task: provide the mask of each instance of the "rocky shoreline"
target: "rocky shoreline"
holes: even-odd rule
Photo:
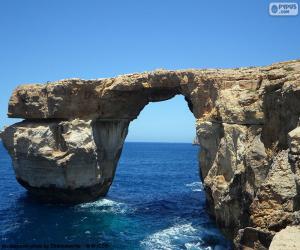
[[[196,128],[198,140],[201,146],[200,161],[200,171],[206,194],[209,212],[214,216],[218,225],[226,236],[234,241],[236,249],[267,249],[278,245],[271,243],[273,236],[288,226],[295,227],[300,224],[300,160],[300,59],[264,67],[253,67],[234,69],[182,70],[176,71],[163,70],[119,76],[115,78],[88,80],[70,79],[44,84],[20,85],[13,93],[9,101],[8,116],[14,118],[23,118],[23,121],[6,128],[1,134],[3,142],[12,158],[15,174],[20,184],[41,198],[49,201],[70,202],[79,202],[90,201],[106,194],[113,180],[130,121],[136,119],[143,108],[150,102],[164,101],[178,94],[183,95],[196,120]]]

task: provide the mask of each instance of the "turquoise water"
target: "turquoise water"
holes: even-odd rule
[[[11,165],[11,161],[5,149],[0,144],[0,197],[0,236],[2,247],[6,244],[13,243],[25,247],[49,248],[68,249],[75,247],[82,249],[125,249],[208,249],[231,249],[230,243],[224,239],[214,222],[209,217],[205,209],[205,196],[199,179],[197,158],[198,152],[198,147],[188,144],[164,143],[126,143],[119,164],[114,182],[107,196],[97,201],[73,206],[44,204],[37,201],[32,197],[15,181]]]

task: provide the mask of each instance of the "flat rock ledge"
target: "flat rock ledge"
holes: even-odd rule
[[[231,69],[180,70],[176,71],[164,70],[119,76],[114,78],[87,80],[69,79],[43,84],[28,84],[17,87],[11,96],[8,107],[8,116],[14,118],[23,118],[24,120],[4,129],[0,136],[11,157],[16,177],[20,184],[33,194],[46,201],[74,203],[90,201],[106,195],[113,180],[120,155],[130,122],[135,119],[148,103],[167,100],[179,94],[184,96],[188,106],[195,118],[197,140],[201,146],[199,170],[206,194],[208,210],[226,237],[233,240],[235,249],[290,249],[299,248],[298,241],[292,239],[299,238],[300,204],[300,59],[261,67],[251,67]]]

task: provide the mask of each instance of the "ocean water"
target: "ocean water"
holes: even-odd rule
[[[202,186],[199,181],[197,155],[199,147],[188,144],[166,143],[126,143],[117,170],[116,177],[107,197],[94,202],[70,206],[62,205],[44,204],[37,201],[26,192],[15,180],[9,156],[1,144],[0,149],[0,238],[2,246],[12,244],[19,244],[15,247],[41,248],[72,249],[76,247],[82,249],[147,249],[151,250],[160,249],[201,249],[212,250],[231,249],[231,244],[223,237],[213,221],[208,215],[205,208],[205,197]]]

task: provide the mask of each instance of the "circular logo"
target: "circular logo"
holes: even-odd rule
[[[277,5],[272,5],[271,9],[272,13],[276,14],[278,12],[278,8]]]

